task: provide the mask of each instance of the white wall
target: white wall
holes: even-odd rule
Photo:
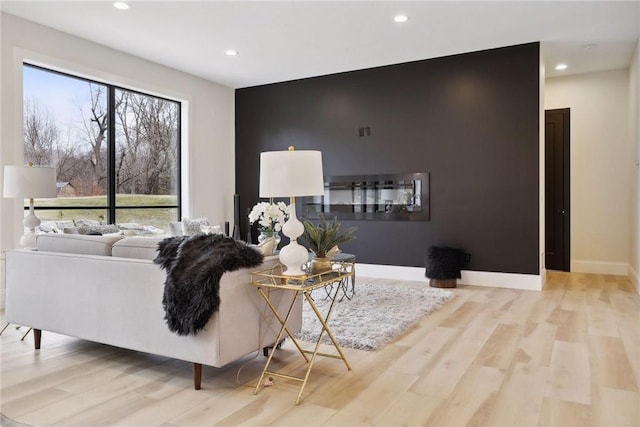
[[[571,132],[570,180],[571,214],[571,271],[627,275],[631,249],[631,221],[632,209],[629,194],[629,187],[632,181],[633,162],[629,148],[629,69],[552,78],[546,79],[545,94],[545,109],[570,108]]]
[[[636,163],[633,165],[632,180],[630,187],[631,213],[631,243],[630,258],[629,262],[630,266],[630,275],[635,285],[636,289],[640,294],[640,40],[639,40],[630,69],[629,78],[630,95],[629,112],[629,138],[631,156],[629,157]]]
[[[234,114],[234,90],[109,48],[2,13],[0,17],[1,58],[0,77],[0,166],[23,163],[22,150],[22,81],[21,70],[23,59],[63,71],[183,101],[183,216],[206,216],[216,223],[232,222],[235,183]],[[18,238],[22,231],[22,201],[0,198],[0,251],[18,246]],[[0,262],[0,279],[4,279],[3,256]],[[0,172],[0,187],[3,179]]]

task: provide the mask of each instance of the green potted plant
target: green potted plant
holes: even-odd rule
[[[315,225],[306,218],[301,218],[304,228],[304,232],[300,239],[301,243],[314,253],[315,257],[311,260],[311,273],[316,274],[331,269],[331,262],[328,253],[339,244],[347,242],[356,238],[355,233],[358,227],[350,227],[342,232],[340,229],[341,225],[334,216],[332,221],[328,221],[320,214],[318,225]]]

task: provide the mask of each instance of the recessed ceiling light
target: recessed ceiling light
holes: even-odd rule
[[[556,71],[557,70],[564,70],[568,68],[569,67],[565,64],[561,63],[555,66]]]
[[[398,23],[403,23],[407,21],[409,19],[407,15],[399,14],[394,17],[393,20]]]
[[[231,56],[237,56],[239,52],[235,50],[231,49],[225,51],[226,55]]]
[[[126,10],[130,8],[130,5],[124,2],[114,2],[113,5],[115,8],[123,10]]]

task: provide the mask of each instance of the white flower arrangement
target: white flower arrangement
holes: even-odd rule
[[[289,215],[289,207],[283,202],[274,203],[264,202],[259,202],[253,207],[248,216],[250,224],[257,222],[260,230],[268,232],[279,232]]]

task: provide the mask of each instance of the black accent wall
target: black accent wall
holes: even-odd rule
[[[242,219],[258,200],[260,151],[285,150],[290,144],[299,149],[322,150],[324,175],[385,174],[419,172],[430,172],[430,221],[342,221],[343,226],[358,226],[357,239],[340,247],[345,251],[355,253],[360,263],[424,267],[427,248],[432,244],[463,248],[472,258],[464,269],[539,275],[539,42],[509,47],[236,90],[236,190],[240,197]],[[362,127],[370,129],[370,136],[360,136]],[[241,235],[246,237],[247,225],[245,218]]]

